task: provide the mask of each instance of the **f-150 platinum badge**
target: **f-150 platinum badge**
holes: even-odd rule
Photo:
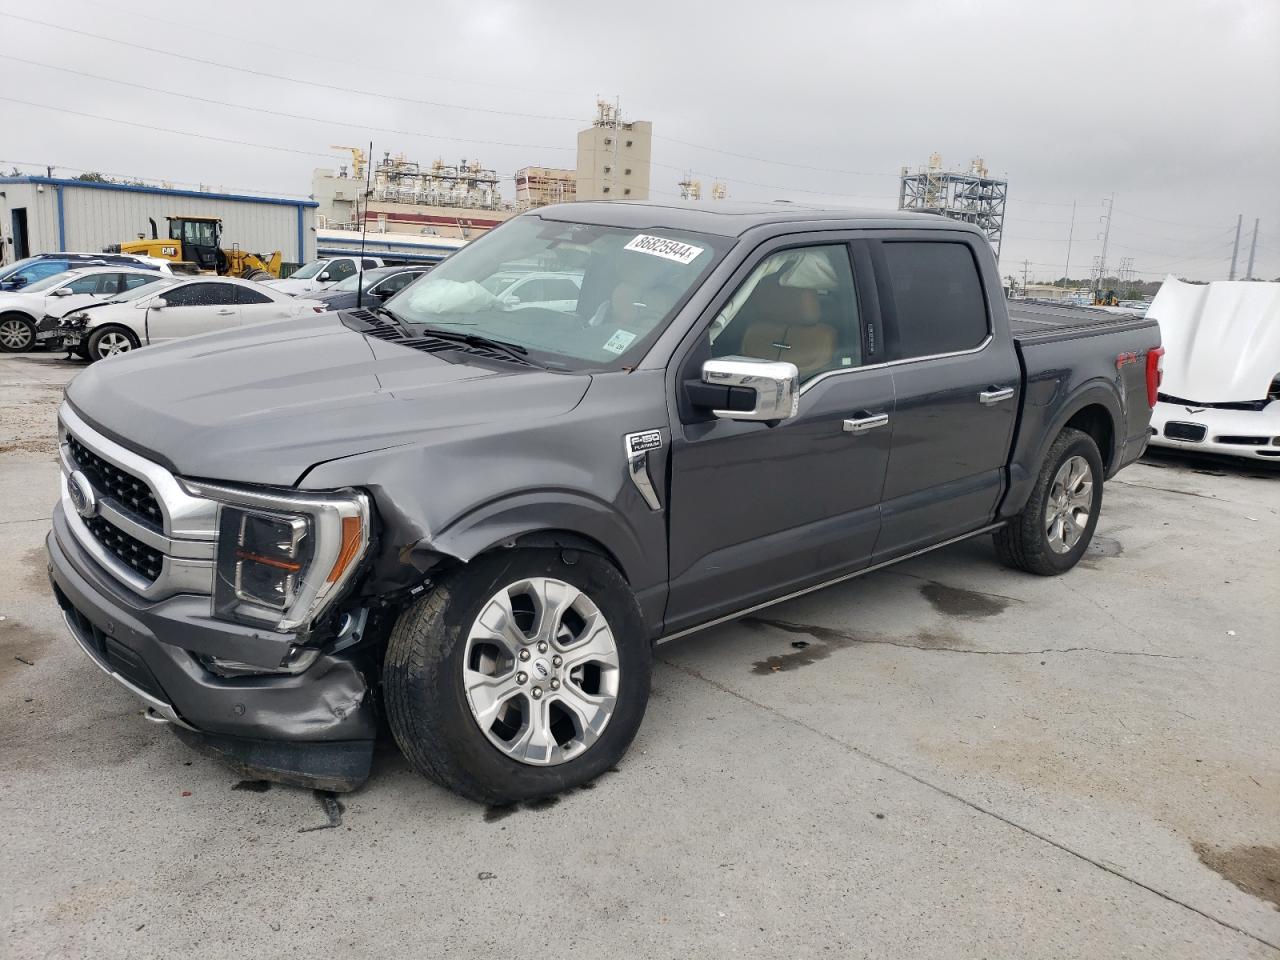
[[[628,434],[624,436],[624,451],[631,480],[652,511],[661,510],[661,504],[649,471],[649,452],[659,449],[664,445],[661,430],[652,429]]]

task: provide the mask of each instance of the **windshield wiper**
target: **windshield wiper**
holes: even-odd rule
[[[436,327],[427,326],[423,328],[423,333],[436,338],[465,344],[476,347],[493,349],[507,354],[525,362],[534,362],[528,359],[528,348],[512,343],[494,339],[478,334],[446,330]]]

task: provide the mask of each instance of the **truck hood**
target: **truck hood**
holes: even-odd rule
[[[1146,315],[1158,322],[1165,351],[1161,393],[1202,404],[1261,400],[1267,396],[1270,383],[1280,372],[1280,285],[1272,283],[1242,282],[1185,283],[1167,276]]]
[[[530,367],[504,368],[449,360],[352,331],[334,313],[263,324],[150,347],[96,363],[70,383],[66,399],[80,416],[103,433],[181,476],[291,487],[315,464],[390,447],[429,443],[432,437],[499,421],[517,431],[521,423],[560,415],[578,404],[590,383],[590,376],[549,373]],[[465,353],[450,353],[451,359],[466,361]]]

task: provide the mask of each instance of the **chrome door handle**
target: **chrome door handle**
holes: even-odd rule
[[[859,434],[888,424],[890,416],[886,413],[880,413],[858,418],[846,419],[842,422],[844,432]]]
[[[980,402],[984,405],[992,405],[1011,398],[1014,394],[1014,389],[1011,387],[1000,388],[981,391],[979,395]]]
[[[237,311],[230,309],[223,309],[216,311],[217,315],[232,315]]]

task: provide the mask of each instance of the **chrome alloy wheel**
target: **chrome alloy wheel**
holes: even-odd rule
[[[100,358],[105,358],[132,350],[132,343],[125,333],[110,331],[101,337],[97,345],[97,353]]]
[[[1087,528],[1093,507],[1093,482],[1089,463],[1083,456],[1075,455],[1064,461],[1055,474],[1049,490],[1045,512],[1046,533],[1050,547],[1055,553],[1064,554],[1070,552],[1077,544]]]
[[[34,334],[31,326],[25,322],[17,319],[0,320],[0,343],[7,351],[20,352],[29,348],[34,341]]]
[[[486,601],[467,635],[462,679],[474,719],[493,745],[514,760],[531,765],[553,765],[576,759],[600,737],[615,709],[619,678],[619,655],[614,635],[603,614],[589,597],[571,584],[554,578],[532,578],[512,583]]]

